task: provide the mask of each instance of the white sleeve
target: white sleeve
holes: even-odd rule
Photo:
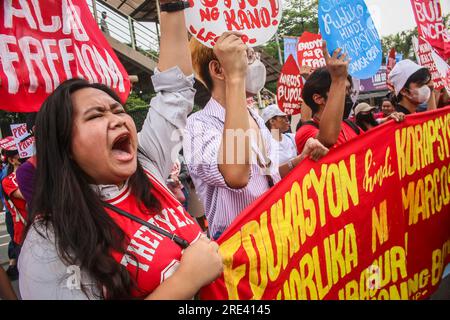
[[[51,230],[46,231],[44,228],[33,225],[30,229],[23,244],[18,262],[19,276],[19,286],[21,298],[25,300],[76,300],[99,299],[100,296],[92,280],[77,266],[67,266],[58,255],[54,240],[54,236]],[[85,292],[81,291],[83,286]]]
[[[186,126],[187,116],[192,110],[194,102],[195,89],[193,88],[194,82],[194,75],[185,76],[179,67],[174,67],[163,72],[159,72],[156,68],[155,73],[152,77],[153,86],[157,94],[151,101],[149,110],[142,129],[138,134],[139,148],[139,160],[145,169],[149,171],[165,184],[166,180],[182,146],[182,135]]]

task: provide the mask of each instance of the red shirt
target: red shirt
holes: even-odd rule
[[[136,282],[139,289],[132,292],[135,297],[144,298],[154,290],[166,279],[175,272],[179,265],[183,250],[171,239],[156,232],[152,231],[138,223],[113,211],[106,209],[112,218],[125,233],[130,240],[127,246],[127,251],[133,254],[139,262],[138,266],[134,260],[126,254],[125,255],[115,252],[111,253],[114,259],[126,267],[132,277]],[[191,243],[199,239],[202,233],[200,228],[183,208],[181,204],[171,195],[169,191],[152,176],[148,174],[153,187],[151,192],[158,200],[161,206],[161,211],[157,213],[144,214],[138,207],[136,198],[131,194],[128,186],[124,187],[120,194],[110,199],[104,200],[119,208],[184,239]]]
[[[374,113],[374,117],[377,121],[377,119],[381,119],[385,117],[383,113],[384,112],[377,112],[379,113]]]
[[[17,244],[21,245],[23,241],[23,231],[25,227],[26,223],[25,222],[27,217],[26,202],[24,199],[17,198],[12,196],[12,193],[19,189],[16,179],[16,174],[14,172],[9,175],[3,179],[2,184],[3,189],[7,197],[6,205],[9,211],[11,212],[14,224],[14,237],[13,241]]]
[[[312,125],[308,124],[305,124],[300,127],[295,136],[295,140],[297,148],[298,154],[302,152],[307,140],[311,137],[315,139],[319,131],[319,129]],[[333,148],[350,140],[358,136],[358,135],[353,128],[343,121],[341,124],[341,130],[338,137],[337,142],[331,147]]]

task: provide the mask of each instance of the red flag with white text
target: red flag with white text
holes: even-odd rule
[[[84,78],[91,82],[102,83],[114,89],[124,103],[130,91],[130,82],[126,71],[98,27],[85,0],[0,0],[0,67],[0,109],[16,112],[29,112],[38,111],[44,100],[57,88],[59,84],[70,78]]]
[[[418,34],[427,40],[444,60],[450,59],[450,33],[445,26],[443,19],[441,6],[439,0],[411,0],[411,3],[418,29]]]

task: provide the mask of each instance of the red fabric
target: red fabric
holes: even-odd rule
[[[25,222],[27,218],[26,201],[22,199],[11,196],[19,188],[16,179],[16,174],[12,173],[3,179],[2,184],[3,189],[9,201],[6,201],[6,205],[9,211],[11,212],[14,224],[14,237],[13,241],[17,244],[21,245],[23,241],[23,231],[25,227]]]
[[[301,126],[297,132],[295,136],[295,140],[297,148],[298,154],[302,152],[307,140],[312,137],[312,138],[316,138],[319,131],[319,129],[312,125],[304,124],[306,125]],[[348,125],[344,121],[341,124],[341,131],[335,144],[332,148],[344,143],[358,136],[354,130]]]
[[[15,112],[31,112],[38,111],[44,101],[57,87],[61,83],[68,79],[75,78],[83,78],[89,81],[102,83],[112,88],[125,104],[130,90],[130,81],[127,73],[95,21],[85,0],[67,0],[29,1],[5,1],[0,6],[0,15],[2,22],[0,26],[0,35],[5,36],[1,39],[4,44],[0,72],[0,109]]]
[[[418,29],[418,34],[426,39],[444,60],[450,59],[450,36],[444,23],[440,2],[439,0],[411,0],[411,3]]]
[[[381,119],[385,117],[383,113],[384,112],[377,112],[379,113],[374,113],[374,118],[377,119]]]
[[[127,245],[127,251],[134,255],[139,263],[139,268],[133,259],[116,252],[112,253],[114,259],[124,265],[136,281],[139,290],[132,291],[135,297],[144,298],[154,290],[178,268],[182,253],[181,248],[169,238],[149,230],[140,224],[118,214],[106,208],[109,214],[130,239]],[[126,188],[120,195],[108,202],[123,210],[179,236],[191,243],[201,236],[201,230],[198,225],[183,208],[181,204],[171,195],[169,191],[149,174],[150,181],[153,185],[152,194],[157,198],[161,205],[161,212],[144,213],[138,206],[136,198],[130,193],[130,189]],[[169,226],[165,221],[170,222]]]
[[[450,122],[450,107],[409,115],[400,123],[390,121],[331,151],[321,161],[304,160],[282,180],[239,214],[217,241],[225,263],[223,275],[201,290],[200,297],[204,299],[247,299],[262,300],[285,299],[367,300],[378,299],[425,299],[439,287],[445,267],[450,261],[450,144],[448,126]]]

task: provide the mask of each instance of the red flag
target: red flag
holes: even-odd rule
[[[394,48],[392,48],[389,53],[388,58],[388,60],[386,66],[386,83],[388,87],[388,89],[392,92],[394,91],[394,87],[393,86],[389,80],[389,75],[391,71],[394,67],[396,63],[396,52]]]
[[[301,110],[302,99],[301,98],[301,91],[303,87],[303,80],[299,68],[294,58],[291,54],[282,68],[281,72],[277,87],[277,99],[279,108],[288,115],[292,115],[299,114]]]
[[[443,22],[442,12],[439,0],[411,0],[412,7],[418,28],[418,34],[427,40],[440,56],[446,60],[450,58],[450,35]]]
[[[28,112],[37,111],[47,96],[51,94],[59,84],[68,79],[77,77],[86,79],[91,82],[98,82],[107,85],[116,91],[124,103],[130,91],[130,82],[126,71],[98,27],[85,0],[48,0],[38,1],[24,0],[22,1],[3,1],[0,10],[0,109],[17,112]]]

